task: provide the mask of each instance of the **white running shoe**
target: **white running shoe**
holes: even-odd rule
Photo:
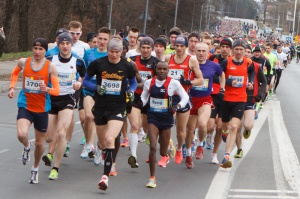
[[[98,148],[98,145],[95,150],[94,160],[94,164],[96,165],[100,165],[102,162],[102,153],[101,149]]]
[[[212,152],[211,157],[211,163],[214,164],[219,164],[219,162],[217,158],[217,154],[213,154]]]
[[[33,184],[37,184],[38,182],[38,172],[37,171],[33,171],[32,169],[31,174],[31,176],[29,181],[28,182],[28,183]]]
[[[146,137],[145,133],[143,132],[145,131],[141,131],[138,136],[138,142],[144,142]]]
[[[82,152],[80,156],[82,159],[86,159],[88,156],[87,145],[84,145]]]

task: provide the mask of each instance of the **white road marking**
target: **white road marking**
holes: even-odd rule
[[[272,149],[272,155],[274,164],[274,168],[276,184],[277,187],[280,191],[282,186],[287,186],[282,184],[286,181],[292,189],[300,194],[300,168],[299,161],[296,154],[290,138],[284,122],[282,113],[280,103],[279,101],[271,101],[269,102],[272,107],[270,110],[269,124]],[[281,179],[276,179],[277,175],[275,174],[283,174],[283,183],[279,181]],[[281,163],[275,167],[275,162]]]
[[[228,195],[228,198],[237,198],[241,199],[242,198],[257,199],[299,199],[299,197],[293,196],[275,196],[259,195]]]
[[[255,123],[253,128],[251,132],[251,135],[247,141],[248,142],[243,142],[244,153],[244,157],[243,158],[239,160],[237,164],[234,164],[234,158],[232,153],[231,160],[233,164],[233,168],[231,169],[227,169],[219,168],[214,178],[206,195],[205,199],[217,199],[226,198],[230,188],[232,182],[234,178],[234,173],[238,166],[243,160],[246,156],[247,154],[250,150],[255,140],[258,133],[262,127],[269,113],[268,109],[264,108],[259,112],[259,116],[257,120],[255,120]],[[236,147],[232,150],[235,151],[237,150]],[[220,157],[223,159],[223,156]],[[215,190],[217,189],[218,191]]]
[[[80,124],[82,122],[79,121],[74,124]]]
[[[235,192],[239,193],[243,192],[244,193],[284,193],[295,194],[299,193],[297,191],[285,190],[265,190],[249,189],[230,189],[230,192]]]
[[[0,153],[0,154],[10,150],[11,149],[3,149],[5,150],[1,150]]]

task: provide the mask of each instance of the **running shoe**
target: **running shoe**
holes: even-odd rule
[[[276,93],[276,90],[274,88],[273,93]]]
[[[263,109],[264,107],[262,102],[260,105],[260,109]]]
[[[209,150],[213,149],[214,141],[214,136],[211,134],[207,134],[206,141],[207,144],[206,149],[210,149]]]
[[[146,186],[148,188],[156,188],[157,184],[156,186],[156,180],[152,178],[150,178],[149,181]]]
[[[83,137],[80,141],[80,145],[85,145],[86,141],[86,137]]]
[[[51,166],[51,164],[53,160],[53,155],[49,153],[48,154],[43,156],[42,159],[44,162],[46,166]]]
[[[185,142],[182,146],[182,154],[183,158],[186,158],[186,146]],[[192,148],[192,150],[193,150],[193,149]]]
[[[131,167],[132,168],[138,168],[138,164],[136,159],[137,158],[131,155],[128,159],[128,163]]]
[[[86,149],[88,154],[89,159],[90,158],[94,158],[95,154],[95,152],[94,145],[88,145],[90,146],[86,148],[88,149]]]
[[[162,156],[161,160],[158,162],[158,166],[165,168],[166,166],[169,162],[169,156]]]
[[[251,134],[251,129],[250,131],[244,130],[243,135],[244,139],[248,139],[249,138]]]
[[[236,154],[233,156],[236,158],[242,158],[243,156],[243,150],[242,149],[238,149]]]
[[[95,165],[100,165],[101,163],[102,157],[102,153],[101,148],[100,150],[97,146],[95,152],[94,160],[93,160]]]
[[[211,156],[211,163],[214,164],[219,164],[218,157],[217,159],[217,154],[212,153]]]
[[[170,158],[174,158],[176,153],[176,149],[173,143],[173,141],[171,137],[169,144],[168,151],[168,155]]]
[[[25,165],[29,163],[30,159],[30,153],[29,155],[30,151],[30,147],[27,151],[24,147],[24,150],[22,154],[22,159],[21,159],[23,163],[23,165]]]
[[[258,112],[256,110],[255,113],[254,119],[257,120],[258,118]]]
[[[194,166],[194,164],[192,160],[192,156],[186,156],[185,160],[185,164],[188,169],[192,169]]]
[[[221,135],[222,133],[222,138],[223,142],[226,142],[227,138],[229,134],[227,130],[226,133],[223,129],[222,131]]]
[[[150,145],[150,140],[148,135],[149,134],[145,135],[145,143],[148,145]]]
[[[120,145],[122,147],[128,147],[129,146],[129,142],[128,138],[123,138],[123,139]]]
[[[48,178],[50,180],[58,180],[58,171],[56,169],[52,169]]]
[[[114,162],[111,168],[111,172],[110,170],[109,176],[117,176],[116,164]]]
[[[66,147],[65,154],[64,152],[64,157],[68,157],[70,152],[70,144],[68,143]]]
[[[229,155],[225,155],[223,159],[221,164],[219,165],[223,168],[231,168],[232,166],[232,162],[230,160],[230,156]]]
[[[180,164],[182,162],[183,158],[182,151],[180,151],[176,150],[175,158],[175,162],[176,164]]]
[[[269,90],[269,94],[271,97],[273,93],[273,89]]]
[[[138,136],[138,142],[144,142],[145,140],[145,135],[144,131],[140,131],[139,135]]]
[[[98,184],[100,190],[104,190],[105,191],[108,187],[108,176],[105,175],[104,174]]]
[[[82,159],[86,159],[88,156],[87,145],[85,144],[83,148],[82,152],[80,156]]]
[[[199,160],[203,158],[204,152],[203,147],[202,146],[198,146],[196,150],[196,155],[195,156],[197,160]]]
[[[36,171],[31,170],[31,176],[29,181],[27,182],[30,184],[37,184],[38,182],[38,172]]]

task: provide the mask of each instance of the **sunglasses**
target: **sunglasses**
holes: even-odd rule
[[[77,34],[75,35],[80,35],[82,33],[80,32],[74,32],[70,31],[71,36],[72,35]]]

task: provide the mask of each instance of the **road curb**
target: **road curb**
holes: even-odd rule
[[[8,81],[0,81],[0,93],[3,93],[8,92],[10,84],[10,82]],[[21,86],[21,82],[17,82],[16,85],[16,87],[20,87]]]

